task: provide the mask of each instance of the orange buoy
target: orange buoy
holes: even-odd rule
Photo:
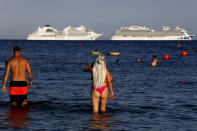
[[[163,57],[164,60],[169,60],[170,58],[168,54],[164,54]]]
[[[127,44],[129,43],[125,43],[125,46],[129,45]]]
[[[187,52],[186,51],[182,51],[181,54],[182,56],[186,56],[187,54]]]
[[[181,44],[177,44],[177,47],[180,48],[181,46]]]
[[[11,41],[8,41],[8,44],[11,44]]]
[[[107,54],[110,55],[116,56],[121,54],[118,52],[111,52]]]

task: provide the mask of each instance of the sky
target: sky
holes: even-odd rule
[[[104,35],[98,39],[106,40],[110,39],[116,29],[117,30],[123,26],[128,26],[135,25],[146,26],[150,28],[156,29],[160,29],[164,26],[170,26],[171,28],[175,28],[175,26],[179,26],[187,30],[189,34],[196,35],[195,40],[197,37],[197,0],[0,0],[0,39],[26,39],[29,34],[36,30],[39,26],[41,27],[48,24],[55,28],[59,30],[63,30],[66,26],[72,26],[76,27],[82,25],[83,25],[87,28],[91,29],[97,33],[103,33]]]

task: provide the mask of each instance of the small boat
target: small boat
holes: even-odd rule
[[[98,55],[99,53],[99,51],[90,51],[90,54],[94,55]]]

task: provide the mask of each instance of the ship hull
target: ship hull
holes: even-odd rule
[[[94,37],[96,36],[92,37],[28,37],[27,40],[95,40],[101,35],[98,36]]]
[[[191,40],[191,38],[185,39],[183,38],[185,37],[175,37],[177,36],[172,37],[168,36],[170,37],[125,37],[119,36],[121,37],[112,37],[111,41],[112,40],[159,40],[157,41],[162,40]]]

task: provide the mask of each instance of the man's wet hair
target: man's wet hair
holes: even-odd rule
[[[20,51],[20,48],[17,46],[15,46],[13,50],[15,52]]]

